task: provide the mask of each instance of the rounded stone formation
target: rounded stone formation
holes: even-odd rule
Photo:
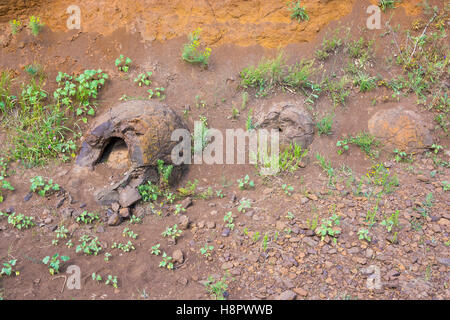
[[[414,111],[406,109],[402,106],[398,106],[393,108],[378,111],[368,120],[368,128],[370,133],[382,142],[385,148],[391,151],[398,149],[410,153],[420,151],[433,145],[433,139],[429,125],[419,114]]]
[[[76,160],[77,165],[84,167],[93,167],[100,159],[105,148],[113,138],[118,138],[123,139],[127,146],[131,163],[131,167],[136,168],[156,165],[158,159],[164,160],[165,163],[171,163],[170,155],[173,148],[178,142],[171,141],[171,135],[174,130],[186,127],[178,115],[166,106],[154,101],[133,100],[118,104],[97,118],[82,144],[80,152]]]
[[[304,149],[308,148],[314,139],[314,131],[315,125],[310,115],[300,102],[289,101],[278,103],[271,107],[268,112],[261,112],[257,117],[258,128],[271,129],[279,130],[281,147],[284,147],[294,143],[301,146]]]

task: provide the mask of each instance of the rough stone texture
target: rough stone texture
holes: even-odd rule
[[[148,166],[155,166],[158,159],[164,160],[166,164],[171,162],[170,156],[173,147],[179,143],[171,141],[171,134],[175,129],[186,128],[180,118],[170,109],[159,103],[152,101],[139,101],[135,100],[118,104],[109,111],[97,118],[90,131],[82,144],[80,152],[76,160],[77,165],[84,167],[93,167],[99,160],[103,152],[109,141],[114,138],[119,138],[124,140],[128,148],[132,168]]]
[[[433,143],[433,139],[429,125],[419,114],[402,106],[398,106],[390,109],[381,110],[376,113],[369,119],[368,126],[369,132],[381,141],[386,149],[392,151],[396,149],[410,153],[420,151],[431,146]]]
[[[179,142],[170,140],[172,132],[177,129],[187,129],[180,118],[170,109],[155,101],[129,101],[117,105],[107,112],[97,118],[90,131],[86,136],[76,161],[78,167],[88,167],[93,168],[101,158],[105,149],[113,139],[122,139],[128,148],[130,167],[123,179],[112,185],[96,191],[94,196],[98,204],[108,206],[117,201],[124,208],[129,207],[141,199],[136,187],[149,180],[155,183],[159,182],[156,166],[158,160],[162,160],[167,164],[171,164],[171,151]],[[184,170],[184,166],[175,166],[172,172],[170,183],[178,179]]]
[[[312,143],[314,136],[314,131],[315,125],[310,115],[300,102],[282,102],[273,106],[266,112],[263,111],[256,116],[256,121],[258,128],[271,129],[275,129],[279,130],[281,147],[290,145],[291,143],[295,143],[305,149]]]
[[[182,251],[178,249],[174,251],[172,255],[173,261],[175,263],[177,263],[182,264],[184,261],[184,255]]]
[[[111,226],[116,226],[120,224],[122,220],[120,216],[116,213],[115,213],[111,215],[108,220],[108,225]]]
[[[294,300],[296,298],[297,294],[294,292],[290,290],[283,292],[274,299],[277,300]]]

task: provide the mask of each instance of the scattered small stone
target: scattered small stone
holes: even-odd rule
[[[81,209],[85,208],[87,205],[86,203],[82,203],[80,206]]]
[[[33,194],[32,192],[28,193],[24,198],[24,202],[26,202],[30,200],[32,198]]]
[[[119,213],[122,218],[127,219],[130,217],[130,209],[128,208],[123,208],[119,210]]]
[[[318,245],[318,242],[314,240],[309,237],[305,237],[303,240],[303,242],[310,246],[310,247],[314,247]]]
[[[56,208],[60,208],[64,203],[66,199],[66,197],[64,197],[60,199],[56,206]]]
[[[305,297],[308,295],[308,292],[305,290],[301,288],[296,288],[292,290],[294,291],[294,292],[300,296]]]
[[[178,249],[172,253],[173,262],[181,264],[184,262],[184,255],[182,251]]]
[[[188,283],[188,279],[184,277],[180,277],[177,281],[178,283],[184,286],[186,286]]]
[[[213,229],[217,226],[216,225],[214,221],[208,221],[206,224],[207,228],[209,229]]]
[[[112,211],[117,213],[120,209],[120,204],[116,202],[115,202],[111,204],[111,207]]]
[[[119,194],[119,201],[120,205],[124,208],[128,207],[132,205],[141,199],[141,196],[137,189],[129,186],[126,186]]]
[[[233,268],[233,266],[234,266],[232,262],[226,262],[224,263],[223,263],[221,267],[223,270],[227,270]]]
[[[189,217],[185,215],[181,215],[179,219],[178,224],[181,230],[187,230],[189,227],[190,222]]]
[[[45,224],[51,224],[52,222],[53,221],[51,217],[47,217],[44,221]]]
[[[182,201],[181,204],[184,209],[186,209],[192,205],[193,203],[192,198],[190,197],[188,197]]]
[[[222,233],[221,236],[224,237],[228,237],[230,234],[230,229],[228,228],[224,228]]]
[[[287,290],[280,294],[274,299],[277,300],[294,300],[296,298],[297,294],[294,292],[290,290]]]
[[[108,221],[108,225],[111,226],[117,226],[121,223],[121,219],[120,215],[116,214],[118,213],[114,213],[109,217]]]

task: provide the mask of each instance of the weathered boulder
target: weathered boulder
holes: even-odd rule
[[[393,108],[378,111],[369,119],[368,124],[369,132],[382,142],[383,146],[388,150],[392,151],[396,149],[410,153],[420,151],[433,145],[432,129],[422,116],[417,113],[402,106],[398,106]]]
[[[175,112],[159,103],[152,101],[140,101],[130,101],[116,105],[107,112],[97,118],[82,144],[80,152],[75,162],[80,167],[94,168],[101,158],[108,144],[119,139],[124,141],[128,150],[129,168],[121,180],[112,185],[94,192],[94,197],[99,204],[108,206],[117,201],[124,208],[131,206],[141,198],[137,190],[139,185],[148,181],[158,183],[157,160],[162,160],[167,164],[171,164],[171,150],[179,143],[171,140],[172,132],[177,129],[186,129],[185,125]],[[184,170],[184,165],[173,167],[170,183],[179,178]]]
[[[314,138],[314,131],[315,125],[310,115],[301,103],[290,101],[278,103],[270,108],[268,111],[262,111],[257,115],[256,120],[258,128],[271,129],[275,129],[279,130],[280,136],[280,147],[287,146],[293,143],[300,145],[305,149],[311,144]]]

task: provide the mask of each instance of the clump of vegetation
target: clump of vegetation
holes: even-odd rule
[[[41,176],[37,176],[35,177],[30,179],[31,184],[30,189],[32,192],[36,192],[39,195],[43,197],[50,195],[50,194],[60,190],[60,188],[58,184],[54,184],[52,179],[47,180],[45,179]]]
[[[353,144],[357,145],[364,152],[369,156],[373,157],[377,157],[379,153],[371,148],[378,147],[380,143],[374,136],[369,133],[365,132],[361,132],[356,135],[356,136],[351,138],[350,141]]]
[[[163,237],[168,237],[170,238],[175,242],[177,238],[181,236],[182,232],[182,230],[179,230],[177,224],[176,224],[171,227],[167,227],[165,231],[162,234]]]
[[[174,259],[170,256],[166,254],[168,253],[164,252],[163,252],[162,256],[162,260],[159,265],[159,267],[164,268],[166,268],[170,270],[173,270],[174,266],[172,260]]]
[[[9,21],[10,26],[11,30],[11,33],[14,35],[18,33],[20,31],[21,27],[22,24],[20,20],[12,19],[14,20]]]
[[[228,279],[226,275],[224,275],[221,279],[216,281],[212,276],[208,277],[207,281],[205,284],[205,286],[208,292],[213,299],[220,300],[225,300],[228,295],[227,292],[228,288],[227,279]]]
[[[173,165],[165,165],[164,161],[159,159],[157,161],[157,168],[161,184],[164,186],[168,186],[169,184],[170,177],[172,173],[173,169]]]
[[[251,180],[250,179],[249,175],[246,175],[243,179],[239,179],[237,180],[239,188],[239,189],[244,190],[252,188],[255,186],[253,181]]]
[[[166,88],[161,87],[157,87],[159,88],[149,89],[147,91],[149,95],[149,99],[156,98],[157,98],[161,101],[165,99],[166,97],[164,93],[165,89]]]
[[[39,17],[33,16],[31,16],[29,20],[29,28],[31,32],[32,35],[37,36],[40,32],[42,28],[44,25],[41,21]]]
[[[77,222],[86,224],[90,224],[94,222],[95,221],[99,220],[99,218],[98,214],[94,213],[86,212],[88,211],[83,211],[76,219]]]
[[[67,256],[61,256],[57,253],[52,256],[46,256],[42,261],[43,264],[48,265],[50,275],[58,274],[59,272],[61,262],[65,262],[69,260],[71,258]]]
[[[14,273],[17,277],[20,273],[19,271],[13,271],[13,267],[16,265],[17,259],[13,259],[3,263],[3,266],[0,272],[0,277],[3,275],[10,276]]]
[[[20,230],[30,228],[35,225],[34,221],[34,217],[25,216],[24,214],[17,213],[13,213],[8,216],[8,223],[12,225],[14,227]]]
[[[122,53],[115,61],[115,65],[118,69],[120,71],[127,73],[129,70],[132,61],[129,57],[125,57]]]
[[[343,44],[343,43],[342,39],[338,36],[339,32],[337,30],[333,35],[332,37],[328,38],[324,38],[322,42],[321,49],[317,49],[316,52],[316,57],[320,60],[326,60],[329,56],[337,51]]]
[[[188,35],[189,43],[184,44],[182,52],[182,59],[190,63],[196,64],[200,64],[206,66],[208,65],[211,52],[211,48],[207,47],[202,51],[200,48],[200,35],[201,29],[198,29]]]
[[[16,190],[14,188],[9,181],[6,180],[7,174],[7,164],[4,158],[0,158],[0,203],[3,202],[4,198],[2,192],[2,190],[8,190],[12,191]]]
[[[76,248],[76,252],[82,252],[88,255],[94,255],[96,256],[102,249],[102,247],[98,239],[98,237],[93,238],[87,235],[82,235],[79,241],[80,243]]]
[[[396,3],[400,3],[403,1],[399,0],[379,0],[379,4],[378,5],[384,13],[389,7],[389,9],[393,9],[397,8],[395,6]]]
[[[307,21],[309,20],[309,16],[307,13],[305,8],[301,6],[301,5],[300,1],[295,1],[297,2],[292,1],[288,3],[288,8],[291,13],[290,17],[293,19],[297,20],[299,23],[303,21]]]
[[[329,135],[332,133],[331,128],[332,130],[333,120],[333,115],[327,115],[329,116],[325,116],[316,124],[316,128],[317,126],[319,136],[324,135]]]
[[[324,240],[327,235],[331,237],[334,243],[338,242],[336,237],[340,234],[340,230],[336,228],[336,227],[340,225],[340,218],[338,215],[334,214],[329,218],[325,219],[322,220],[322,224],[316,229],[316,234],[320,235],[322,240]]]
[[[303,165],[302,160],[308,155],[308,150],[303,148],[295,143],[291,144],[280,153],[279,162],[279,167],[281,171],[295,172],[297,169]]]
[[[320,92],[320,87],[312,82],[310,79],[314,72],[312,60],[305,60],[293,65],[287,65],[283,52],[280,52],[276,58],[272,59],[267,59],[263,58],[256,67],[252,66],[243,69],[240,74],[241,78],[241,87],[246,88],[254,88],[258,91],[255,94],[256,97],[264,97],[268,95],[277,87],[283,88],[291,91],[297,89],[309,97],[313,94]]]
[[[158,197],[162,195],[162,193],[160,189],[157,185],[152,184],[152,182],[148,180],[147,184],[143,184],[138,187],[138,190],[144,202],[155,201],[157,201]]]
[[[144,86],[142,85],[149,86],[152,82],[150,79],[152,75],[152,72],[150,71],[145,73],[140,73],[134,80],[135,83],[138,83],[139,87]]]

